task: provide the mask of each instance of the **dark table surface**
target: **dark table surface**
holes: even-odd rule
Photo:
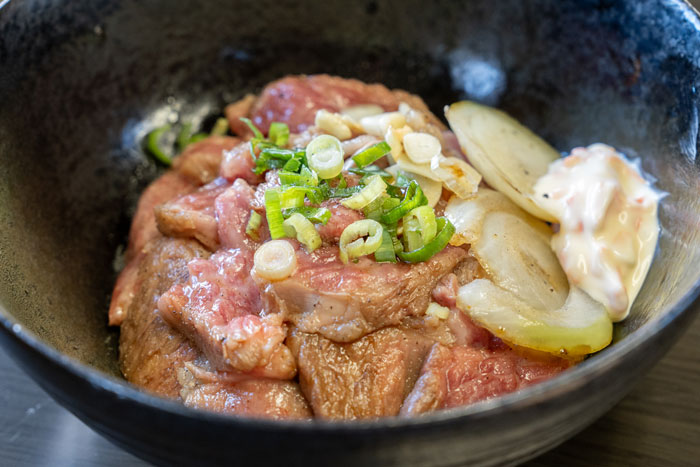
[[[576,437],[528,464],[532,467],[555,466],[625,466],[629,465],[658,466],[700,466],[700,319],[698,319],[667,355],[639,384],[632,392],[609,413]],[[52,400],[0,350],[0,466],[142,466],[149,465],[106,441]]]

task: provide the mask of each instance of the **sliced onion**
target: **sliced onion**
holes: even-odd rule
[[[468,101],[463,101],[450,105],[446,111],[446,117],[462,148],[469,160],[484,178],[488,184],[503,193],[522,208],[538,218],[553,222],[557,221],[551,215],[537,205],[533,199],[533,188],[536,181],[548,171],[549,164],[560,157],[559,153],[547,143],[507,114],[499,110]]]
[[[254,273],[263,279],[272,280],[281,280],[287,278],[294,272],[297,262],[296,254],[294,248],[288,241],[282,240],[272,240],[265,243],[257,249],[254,255]]]
[[[567,300],[561,308],[554,310],[543,310],[532,307],[512,293],[495,285],[487,279],[477,279],[461,287],[458,293],[457,306],[473,320],[497,336],[512,344],[561,356],[577,357],[604,349],[612,340],[612,323],[604,307],[578,288],[571,287]]]
[[[409,171],[403,171],[409,179],[410,178],[416,180],[419,184],[425,196],[427,197],[429,206],[434,208],[440,199],[442,194],[442,183]],[[400,170],[399,166],[395,164],[385,169],[389,173],[396,179]]]

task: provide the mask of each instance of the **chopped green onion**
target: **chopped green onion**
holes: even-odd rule
[[[384,180],[388,182],[392,178],[391,174],[381,169],[375,165],[370,165],[363,168],[350,168],[348,171],[351,173],[367,177],[374,175],[380,175]]]
[[[250,215],[246,229],[246,234],[255,241],[259,241],[260,239],[259,231],[258,231],[261,224],[262,218],[256,211],[251,210]]]
[[[419,185],[416,181],[411,181],[407,189],[403,199],[400,204],[383,215],[381,221],[386,224],[392,224],[398,222],[406,213],[419,206],[427,204],[428,200],[423,193]]]
[[[416,218],[408,216],[404,216],[402,228],[403,226],[403,231],[402,236],[406,250],[409,251],[415,250],[422,247],[425,243],[422,239],[420,229],[420,225]]]
[[[254,273],[264,279],[271,280],[282,280],[290,276],[295,270],[297,263],[296,253],[294,248],[287,240],[273,240],[265,243],[258,248],[254,255]]]
[[[307,191],[304,187],[300,187],[292,186],[280,191],[280,205],[282,209],[295,208],[304,206],[305,196],[306,198]]]
[[[385,228],[382,233],[382,241],[379,248],[374,252],[375,261],[380,262],[390,262],[394,263],[397,262],[393,241],[390,232]]]
[[[355,194],[360,192],[364,188],[361,186],[356,186],[344,188],[331,188],[326,185],[323,185],[323,193],[326,199],[331,198],[345,198],[353,196]]]
[[[182,125],[182,127],[177,136],[176,141],[178,147],[181,152],[186,146],[190,144],[192,136],[192,126],[191,122],[187,122]]]
[[[278,173],[279,178],[282,185],[311,186],[318,186],[318,179],[315,173],[310,170],[306,167],[302,167],[301,172],[297,173],[286,171],[286,164],[284,170]],[[290,159],[290,162],[297,159]]]
[[[308,165],[311,169],[315,171],[321,179],[330,179],[336,177],[342,170],[344,161],[343,157],[344,153],[341,142],[333,136],[324,134],[316,137],[306,146],[306,154]]]
[[[283,224],[284,220],[281,209],[280,194],[277,190],[269,189],[265,193],[265,200],[266,216],[271,236],[274,239],[283,238],[285,235]]]
[[[386,190],[387,185],[380,176],[376,175],[370,178],[367,185],[359,192],[341,202],[344,206],[353,209],[358,210],[363,208],[382,195]]]
[[[269,129],[268,134],[268,139],[274,144],[281,147],[286,145],[288,141],[290,133],[289,128],[285,123],[277,122],[272,122]]]
[[[407,252],[401,251],[397,253],[400,259],[409,263],[414,263],[426,261],[439,252],[447,245],[455,231],[454,225],[444,217],[441,217],[436,220],[438,233],[432,240],[419,249]]]
[[[171,129],[171,125],[166,124],[150,132],[147,137],[147,150],[160,162],[168,166],[172,164],[172,157],[170,156],[161,148],[160,141],[163,135]]]
[[[404,226],[408,223],[416,222],[417,227],[417,231],[420,232],[422,243],[427,243],[434,238],[437,232],[437,225],[434,210],[429,206],[426,205],[415,208],[405,215],[403,219]],[[415,247],[410,249],[415,249]]]
[[[382,210],[385,211],[390,211],[401,203],[401,200],[400,200],[396,198],[389,197],[384,200],[382,206]]]
[[[352,157],[353,161],[361,168],[373,163],[374,162],[387,154],[392,150],[390,146],[387,142],[383,141],[382,142],[375,144],[360,152]]]
[[[287,161],[283,167],[284,171],[297,172],[301,167],[301,161],[297,158],[293,157]]]
[[[267,170],[283,168],[287,162],[294,158],[301,158],[303,152],[278,148],[273,146],[265,146],[256,160],[256,167],[253,171],[257,174],[261,174],[267,171]]]
[[[340,189],[347,188],[347,181],[342,172],[337,176],[339,177],[339,181],[337,185],[336,184],[336,188],[342,188]]]
[[[386,195],[381,195],[367,205],[362,209],[365,218],[373,219],[374,220],[379,221],[383,212],[382,208],[385,201]]]
[[[229,124],[227,118],[218,118],[215,123],[210,133],[211,135],[220,136],[226,135],[229,129]]]
[[[316,208],[308,206],[302,206],[304,207],[289,208],[282,211],[285,218],[292,216],[293,214],[298,213],[302,215],[313,223],[325,225],[331,219],[331,211],[326,208]]]
[[[345,228],[340,237],[340,258],[343,263],[347,263],[349,259],[353,259],[376,252],[382,244],[383,228],[381,224],[371,219],[364,219],[354,222]]]
[[[287,237],[295,238],[306,247],[307,251],[311,252],[321,246],[322,240],[311,221],[299,213],[294,213],[287,219],[283,223],[284,230]]]
[[[209,137],[210,136],[205,133],[200,132],[195,134],[191,136],[188,142],[188,145],[191,144],[201,141]]]
[[[253,123],[250,119],[241,116],[240,120],[247,125],[249,129],[253,132],[254,136],[254,138],[260,140],[260,141],[264,140],[264,137],[262,133]]]

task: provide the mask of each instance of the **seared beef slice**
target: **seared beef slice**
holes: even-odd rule
[[[441,278],[447,274],[466,256],[466,252],[460,248],[449,246],[428,261],[411,265],[405,264],[377,263],[372,259],[365,257],[354,263],[344,264],[339,260],[337,247],[324,247],[309,255],[302,249],[297,250],[297,268],[294,275],[284,280],[271,283],[265,292],[272,293],[283,302],[290,314],[289,318],[302,332],[317,333],[336,342],[351,342],[382,327],[399,325],[405,317],[423,315],[430,301],[430,293]]]
[[[432,342],[414,331],[397,328],[385,328],[364,337],[350,344],[336,343],[319,335],[296,332],[288,339],[288,344],[297,358],[300,384],[317,417],[340,419],[357,419],[396,415],[399,411],[403,400],[415,382],[421,365]]]

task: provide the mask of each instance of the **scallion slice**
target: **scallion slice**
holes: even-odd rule
[[[226,135],[229,129],[228,119],[222,117],[217,119],[210,133],[211,135],[220,136]]]
[[[280,191],[280,203],[281,209],[295,208],[304,206],[305,196],[306,198],[307,191],[304,187],[300,187],[292,186],[287,188]]]
[[[360,152],[352,157],[353,161],[361,168],[373,163],[390,152],[391,148],[387,142],[383,141],[382,142],[375,144]]]
[[[390,262],[394,263],[397,262],[393,241],[391,235],[388,230],[384,227],[382,234],[382,241],[379,248],[374,252],[375,261],[380,262]]]
[[[417,224],[417,230],[421,236],[422,243],[427,243],[434,238],[437,232],[437,225],[434,210],[429,206],[425,205],[413,209],[409,213],[404,216],[403,221],[405,227],[407,223],[414,222]]]
[[[331,219],[331,211],[326,208],[316,208],[307,206],[285,209],[282,211],[285,218],[289,217],[296,213],[298,213],[302,215],[313,223],[325,225]]]
[[[243,117],[239,118],[243,123],[247,125],[249,129],[253,132],[254,136],[254,138],[261,141],[265,139],[262,133],[253,123],[250,119]]]
[[[381,169],[375,165],[370,165],[363,168],[350,168],[348,171],[351,173],[363,176],[363,177],[369,177],[373,175],[380,175],[384,180],[388,182],[392,178],[391,174]]]
[[[274,144],[278,146],[282,147],[286,145],[288,141],[290,133],[289,127],[285,124],[280,122],[272,122],[269,129],[268,135],[268,139]]]
[[[276,189],[270,189],[265,192],[265,200],[266,216],[271,236],[274,239],[283,238],[285,235],[283,224],[284,220],[281,209],[280,194]]]
[[[322,242],[321,238],[311,221],[299,213],[295,213],[283,222],[284,229],[286,237],[295,238],[304,245],[308,252],[312,252],[320,246]]]
[[[342,170],[344,161],[343,157],[344,153],[341,142],[333,136],[324,134],[316,137],[306,146],[306,156],[309,167],[316,172],[321,179],[330,179],[336,177]]]
[[[363,208],[382,195],[386,190],[387,185],[379,175],[375,175],[370,178],[366,186],[360,191],[349,198],[342,201],[341,204],[348,208],[358,210]]]
[[[382,244],[383,228],[381,224],[371,219],[364,219],[354,222],[345,228],[341,235],[339,244],[340,252],[340,258],[343,263],[347,263],[349,259],[353,259],[376,252]]]
[[[166,124],[151,131],[147,137],[147,150],[160,162],[168,166],[172,165],[172,157],[163,150],[161,146],[161,137],[171,129],[171,125]]]
[[[300,173],[291,172],[287,170],[287,164],[295,159],[290,159],[290,161],[285,165],[284,170],[278,173],[281,185],[307,186],[312,187],[318,186],[318,178],[315,172],[312,171],[305,166],[302,166]]]
[[[395,223],[411,210],[422,205],[426,205],[428,201],[417,182],[412,180],[409,185],[402,201],[399,205],[382,215],[381,221],[386,224],[391,224]]]
[[[455,231],[454,225],[444,217],[441,217],[436,220],[438,233],[433,239],[422,247],[412,251],[400,251],[397,253],[400,259],[409,263],[414,263],[426,261],[446,247]]]
[[[246,228],[246,234],[251,238],[256,241],[260,241],[259,229],[262,221],[262,217],[255,211],[251,209],[249,219]]]

